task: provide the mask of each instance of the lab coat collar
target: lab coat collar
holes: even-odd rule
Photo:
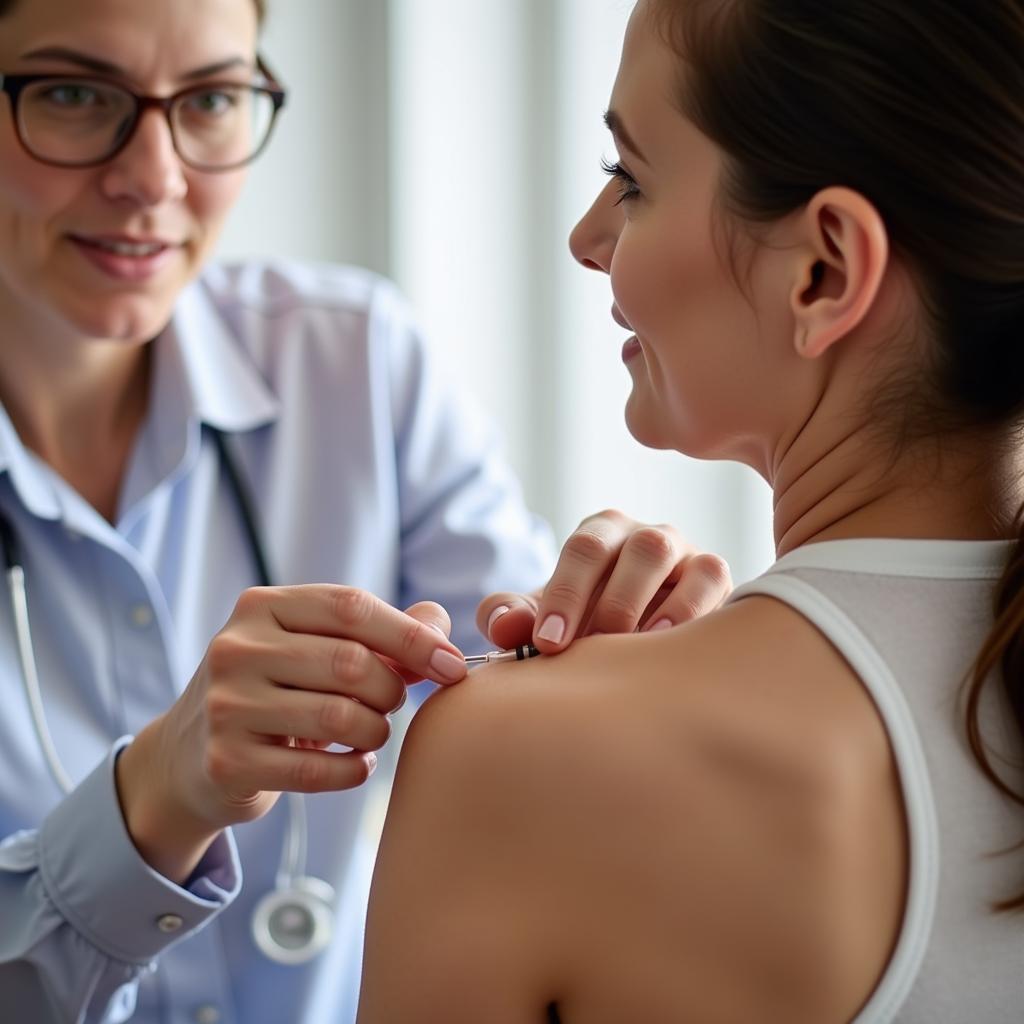
[[[154,381],[159,380],[163,360],[168,356],[180,365],[186,390],[186,401],[192,418],[227,432],[247,431],[272,422],[279,414],[279,403],[238,339],[234,336],[205,283],[201,279],[186,289],[179,300],[172,321],[157,340],[157,364],[154,369]],[[154,397],[160,393],[160,388],[153,387]]]
[[[5,408],[0,404],[0,473],[7,472],[21,501],[28,510],[40,518],[55,520],[61,517],[61,505],[57,495],[53,473],[41,461],[38,457],[23,445]]]
[[[243,346],[243,340],[232,333],[222,311],[201,280],[182,293],[170,323],[154,341],[149,411],[123,482],[117,527],[126,533],[144,510],[146,498],[158,487],[189,472],[199,457],[202,424],[230,433],[253,430],[275,420],[280,406]]]

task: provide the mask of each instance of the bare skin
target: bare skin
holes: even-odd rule
[[[427,703],[408,735],[374,881],[360,1021],[537,1023],[554,1002],[563,1022],[690,1019],[712,1024],[846,1021],[868,997],[892,950],[903,909],[906,855],[901,799],[886,736],[869,697],[836,652],[799,615],[769,599],[752,598],[660,636],[587,639],[556,660],[493,668]]]
[[[857,1015],[886,969],[903,918],[908,843],[900,788],[885,728],[861,681],[821,634],[795,611],[766,597],[751,597],[657,636],[592,637],[562,655],[521,666],[497,666],[429,702],[407,738],[374,880],[359,1020],[515,1024],[544,1021],[553,1004],[563,1022],[698,1021],[702,1024],[840,1024]],[[928,339],[912,277],[891,252],[885,223],[866,198],[843,186],[826,187],[793,214],[735,238],[743,288],[728,261],[716,205],[723,156],[672,103],[678,61],[650,25],[641,0],[630,21],[609,115],[621,167],[572,234],[570,246],[579,263],[610,275],[615,319],[635,332],[623,356],[633,383],[625,418],[638,441],[704,458],[731,458],[751,465],[774,487],[776,547],[780,555],[814,541],[856,537],[1003,539],[1022,500],[1020,456],[1006,438],[964,434],[951,443],[895,444],[899,424],[880,422],[869,399],[894,375],[912,372]]]

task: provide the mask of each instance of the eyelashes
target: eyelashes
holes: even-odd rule
[[[635,180],[619,162],[611,163],[606,159],[602,159],[601,164],[602,171],[617,181],[619,188],[619,197],[616,201],[615,205],[634,199],[640,195],[640,191]]]

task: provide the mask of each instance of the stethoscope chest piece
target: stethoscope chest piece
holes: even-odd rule
[[[287,886],[274,889],[261,898],[254,911],[252,919],[252,932],[255,943],[264,955],[276,962],[288,965],[302,964],[315,957],[329,944],[333,929],[335,892],[325,880],[309,876],[294,878]]]

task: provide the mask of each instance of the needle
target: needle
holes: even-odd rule
[[[507,650],[488,652],[484,654],[469,656],[465,658],[466,663],[469,668],[496,662],[521,661],[538,656],[541,652],[531,644],[526,644]]]

